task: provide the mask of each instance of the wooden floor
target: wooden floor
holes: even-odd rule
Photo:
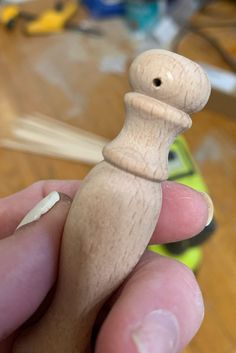
[[[37,111],[68,122],[108,138],[113,138],[123,124],[123,95],[128,89],[127,77],[123,74],[101,73],[96,62],[101,50],[125,52],[130,50],[130,44],[124,40],[110,46],[103,38],[100,43],[73,33],[67,33],[54,36],[28,38],[22,35],[19,28],[10,35],[0,28],[0,115],[1,133],[7,134],[8,123],[16,116]],[[186,135],[191,150],[199,165],[209,189],[215,205],[215,216],[219,227],[209,242],[204,245],[204,260],[198,275],[199,282],[202,289],[206,305],[206,313],[205,320],[199,333],[184,353],[236,353],[236,198],[236,120],[206,109],[194,117],[192,129]],[[15,192],[40,179],[68,179],[83,178],[90,169],[88,165],[0,149],[0,196],[2,197]],[[189,35],[182,42],[179,49],[181,53],[195,60],[202,60],[220,67],[228,68],[212,47],[202,39]],[[233,51],[236,33],[234,28],[213,31],[226,48]],[[235,4],[227,13],[227,6],[222,8],[228,16],[236,18]],[[205,16],[198,16],[203,21]]]

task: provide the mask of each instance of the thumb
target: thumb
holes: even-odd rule
[[[9,335],[33,314],[48,293],[56,278],[61,236],[62,236],[64,225],[71,203],[71,199],[64,194],[60,194],[56,192],[52,192],[47,197],[42,200],[27,214],[14,233],[0,242],[0,341]]]

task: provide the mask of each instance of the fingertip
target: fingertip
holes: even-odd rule
[[[59,180],[50,180],[48,181],[42,181],[42,186],[41,184],[42,190],[42,195],[44,196],[48,195],[51,191],[56,190],[60,190],[60,193],[69,197],[72,199],[73,199],[81,184],[81,181],[79,180],[63,180],[65,181]]]
[[[207,205],[208,211],[208,216],[206,226],[208,226],[211,222],[213,218],[214,214],[214,207],[213,202],[209,195],[205,192],[201,192],[201,194],[205,201]]]
[[[52,191],[57,190],[67,195],[73,199],[80,185],[80,181],[70,180],[41,180],[31,185],[25,189],[20,191],[15,194],[11,195],[0,200],[0,221],[1,225],[0,234],[0,239],[2,239],[9,236],[13,233],[23,217],[34,205],[34,202],[38,202]]]
[[[109,314],[98,336],[96,353],[107,353],[111,352],[118,353],[142,353],[144,352],[173,353],[181,351],[189,342],[198,330],[203,318],[204,311],[202,297],[194,276],[191,271],[181,264],[175,261],[147,252],[146,253],[134,274],[129,280],[122,291],[121,295]]]
[[[167,181],[162,183],[163,196],[162,207],[157,225],[152,238],[152,243],[173,242],[188,238],[200,233],[211,220],[213,216],[213,210],[209,202],[209,195],[207,202],[206,194],[197,191],[184,185],[175,182]]]

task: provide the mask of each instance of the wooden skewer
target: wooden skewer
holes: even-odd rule
[[[92,328],[97,315],[104,302],[124,280],[134,267],[147,246],[157,222],[162,202],[161,181],[167,179],[168,169],[168,150],[176,135],[191,127],[191,120],[188,114],[200,110],[208,99],[210,91],[209,81],[201,68],[196,64],[176,54],[161,50],[150,50],[136,58],[130,68],[130,80],[134,91],[125,95],[126,113],[126,121],[120,134],[103,149],[104,160],[100,163],[88,174],[74,200],[66,222],[61,248],[59,277],[53,302],[44,316],[35,326],[27,330],[16,342],[13,353],[89,353]]]
[[[34,116],[28,116],[16,119],[11,124],[11,136],[0,139],[0,146],[17,150],[22,150],[27,152],[46,155],[54,157],[66,158],[71,160],[80,161],[91,164],[95,164],[99,162],[103,159],[102,154],[102,149],[107,141],[106,139],[78,128],[75,128],[67,124],[58,121],[49,117],[38,114]]]
[[[90,145],[101,146],[99,147],[103,148],[105,143],[108,143],[106,139],[94,134],[88,132],[84,130],[56,120],[44,115],[38,113],[32,117],[28,116],[19,120],[18,122],[19,126],[26,127],[31,127],[36,130],[39,129],[43,132],[47,132],[57,137],[62,137],[66,139],[70,142],[76,142],[81,141]]]
[[[58,158],[66,159],[78,162],[82,162],[88,164],[94,164],[99,163],[102,159],[102,151],[97,149],[93,150],[88,150],[84,151],[79,148],[71,149],[66,149],[54,147],[42,146],[41,144],[33,143],[28,143],[12,140],[5,139],[2,141],[0,141],[0,146],[10,149],[18,151],[22,151],[33,154],[40,154],[51,157]]]

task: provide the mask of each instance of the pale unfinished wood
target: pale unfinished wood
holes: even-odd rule
[[[104,161],[99,164],[88,174],[74,200],[67,220],[62,242],[58,282],[54,299],[49,309],[39,323],[24,333],[15,344],[14,353],[88,353],[92,329],[95,319],[105,300],[121,284],[137,263],[149,241],[159,216],[162,198],[160,181],[167,177],[167,159],[169,147],[176,135],[190,127],[191,120],[187,113],[200,110],[208,98],[210,89],[208,80],[199,66],[178,55],[161,50],[154,50],[140,55],[131,67],[130,75],[132,86],[139,93],[128,93],[125,100],[127,113],[125,125],[117,138],[104,148]],[[165,72],[170,72],[174,68],[174,80],[179,80],[177,85]],[[179,88],[173,92],[173,87]],[[192,97],[187,93],[192,91]],[[155,87],[158,82],[162,84]]]
[[[36,113],[33,115],[28,115],[16,118],[9,122],[9,127],[7,132],[0,133],[0,146],[15,150],[23,151],[35,154],[39,154],[83,162],[90,164],[95,164],[103,160],[102,153],[102,149],[108,140],[100,136],[90,133],[85,130],[77,128],[65,123],[41,114]]]

